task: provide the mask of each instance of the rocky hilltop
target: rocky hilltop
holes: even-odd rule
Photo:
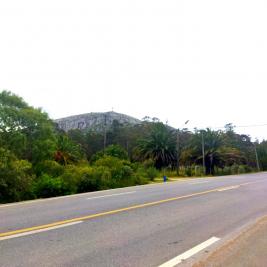
[[[124,114],[117,113],[112,111],[113,112],[97,113],[91,113],[73,116],[68,117],[55,120],[56,123],[58,124],[59,128],[67,132],[68,131],[73,129],[88,130],[98,131],[102,131],[106,128],[110,127],[114,121],[118,121],[119,123],[124,125],[129,124],[134,125],[132,124],[137,124],[141,123],[141,121],[137,119]]]

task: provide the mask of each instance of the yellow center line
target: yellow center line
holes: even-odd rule
[[[41,225],[28,228],[25,228],[7,232],[0,233],[0,237],[4,237],[18,234],[43,229],[49,228],[65,224],[67,224],[80,221],[89,220],[91,219],[119,213],[132,210],[148,207],[157,205],[170,202],[188,198],[207,194],[221,190],[222,190],[228,187],[221,187],[209,190],[191,194],[166,199],[137,205],[127,207],[113,210],[99,213],[71,219],[64,220],[48,224]],[[244,183],[242,184],[234,185],[237,186],[248,185],[248,183]]]

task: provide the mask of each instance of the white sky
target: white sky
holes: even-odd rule
[[[206,0],[112,0],[83,1],[55,0],[38,1],[23,0],[1,0],[0,6],[0,89],[10,90],[25,98],[31,105],[44,108],[53,119],[82,113],[109,111],[113,108],[117,112],[125,113],[141,119],[145,116],[157,117],[175,127],[181,127],[184,121],[190,119],[189,127],[222,126],[229,122],[239,125],[263,124],[267,122],[266,110],[267,82],[267,0],[226,0],[222,1]],[[267,138],[267,126],[247,128],[238,130],[259,138]]]

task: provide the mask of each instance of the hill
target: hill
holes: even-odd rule
[[[78,129],[86,131],[90,130],[97,131],[102,131],[106,128],[110,128],[113,122],[116,121],[121,124],[125,125],[129,124],[131,125],[140,124],[141,122],[140,120],[124,114],[118,113],[111,111],[113,112],[95,113],[90,113],[72,116],[55,120],[56,123],[58,124],[59,128],[67,132],[68,131],[74,129]]]

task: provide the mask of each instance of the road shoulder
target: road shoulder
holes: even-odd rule
[[[193,264],[193,267],[220,267],[224,266],[233,267],[252,267],[250,266],[259,267],[266,266],[267,260],[267,216],[259,219],[257,222],[240,232],[237,236],[218,247],[212,252],[204,258],[197,263]]]

